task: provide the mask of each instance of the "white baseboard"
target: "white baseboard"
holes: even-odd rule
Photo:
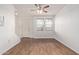
[[[4,54],[6,52],[13,47],[19,43],[20,43],[20,39],[21,38],[17,37],[14,42],[9,44],[9,46],[7,43],[6,47],[7,45],[7,48],[0,52],[0,55]]]
[[[54,38],[56,36],[46,37],[39,37],[33,36],[29,38]]]
[[[62,41],[57,37],[55,37],[55,39],[63,44],[72,50],[78,54],[79,54],[79,51],[78,51],[67,44]]]

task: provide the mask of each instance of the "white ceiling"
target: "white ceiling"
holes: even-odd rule
[[[37,11],[34,11],[36,8],[34,4],[17,4],[15,5],[14,5],[16,9],[16,13],[21,14],[19,15],[32,14],[37,14],[35,12]],[[47,14],[55,15],[66,5],[62,4],[49,4],[50,7],[48,9],[48,13]],[[45,14],[46,14],[46,13],[45,12]]]

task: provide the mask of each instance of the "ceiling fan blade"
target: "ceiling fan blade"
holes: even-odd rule
[[[38,4],[35,4],[36,7],[38,7]]]
[[[37,9],[41,10],[41,4],[36,4],[34,5],[38,8]]]
[[[50,5],[46,5],[45,7],[44,5],[44,8],[48,8],[49,6]]]
[[[49,11],[44,9],[43,8],[43,12],[47,13]]]
[[[47,8],[49,8],[49,5],[47,5],[43,7],[43,12],[47,13],[48,12]]]
[[[43,6],[42,4],[36,4],[34,5],[38,8],[36,10],[41,10],[46,13],[48,12],[47,8],[51,7],[48,5]],[[34,11],[35,11],[35,10],[31,10]]]
[[[49,11],[44,11],[46,13]]]

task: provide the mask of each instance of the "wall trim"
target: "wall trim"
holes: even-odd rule
[[[79,51],[77,51],[74,49],[68,46],[67,44],[63,43],[63,41],[59,40],[56,36],[55,38],[56,40],[65,46],[73,51],[79,55]]]
[[[19,37],[15,38],[17,39],[16,42],[12,43],[12,45],[11,45],[4,50],[5,51],[0,52],[0,55],[2,55],[10,49],[14,47],[15,45],[19,44],[21,40],[20,39]]]

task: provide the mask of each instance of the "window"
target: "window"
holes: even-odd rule
[[[52,22],[53,24],[52,20],[45,20],[45,27],[52,27]]]
[[[40,18],[42,19],[36,19],[36,24],[37,30],[43,31],[44,30],[52,30],[52,27],[53,23],[52,19],[46,19]]]
[[[36,20],[36,26],[38,27],[42,27],[44,25],[44,21],[40,19]]]
[[[48,31],[52,30],[53,25],[53,21],[50,19],[46,19],[45,22],[45,28],[44,26],[45,30],[50,30]]]

